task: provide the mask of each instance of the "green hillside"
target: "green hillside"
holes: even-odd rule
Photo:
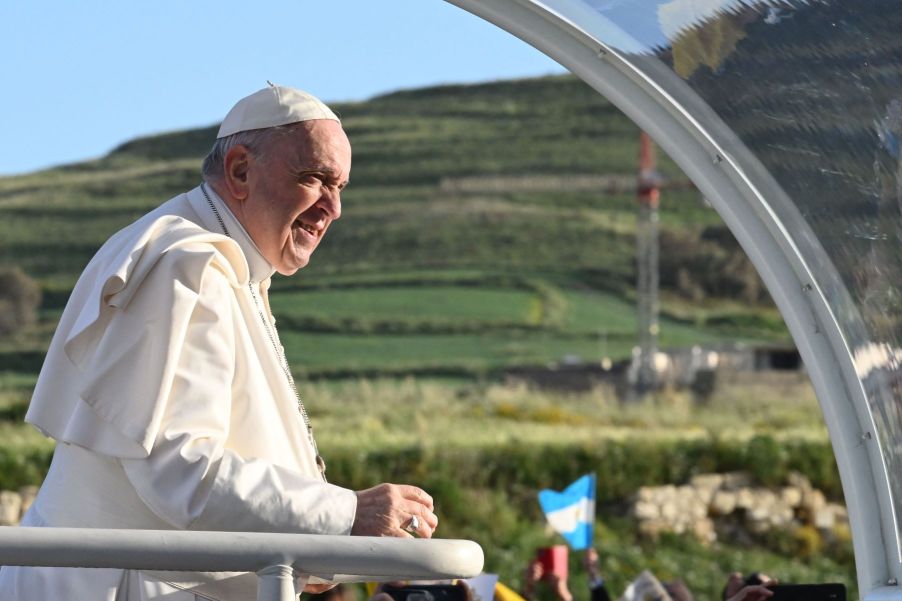
[[[361,373],[447,373],[483,375],[505,365],[544,364],[569,355],[595,361],[603,351],[615,358],[628,355],[635,329],[632,306],[635,211],[631,185],[638,149],[638,130],[623,115],[577,79],[565,76],[467,86],[447,86],[394,93],[358,103],[337,105],[355,150],[351,184],[343,198],[345,214],[320,247],[311,266],[292,279],[277,278],[272,299],[294,369],[308,377]],[[17,265],[40,283],[44,294],[41,322],[15,338],[0,341],[0,371],[35,372],[58,315],[80,270],[108,235],[168,198],[197,184],[200,161],[213,141],[215,126],[131,140],[101,159],[0,180],[0,264]],[[661,157],[661,172],[674,185],[665,191],[662,204],[662,283],[665,288],[661,340],[664,346],[723,340],[773,340],[787,337],[782,323],[736,244],[668,157]],[[586,175],[603,182],[586,185]]]

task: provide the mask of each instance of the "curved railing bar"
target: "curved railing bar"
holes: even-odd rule
[[[0,528],[0,565],[19,566],[106,568],[203,572],[257,572],[262,584],[258,599],[275,600],[293,594],[293,574],[331,577],[341,575],[341,581],[402,579],[425,580],[473,577],[481,572],[484,560],[482,548],[473,541],[410,539],[302,534],[101,529],[85,528],[12,528]]]

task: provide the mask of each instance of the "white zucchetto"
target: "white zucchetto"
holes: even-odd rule
[[[239,132],[266,128],[312,120],[319,120],[323,119],[340,121],[333,111],[317,98],[304,91],[289,87],[270,84],[266,87],[238,101],[225,117],[216,138],[222,138]]]

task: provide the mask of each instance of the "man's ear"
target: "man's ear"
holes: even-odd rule
[[[239,201],[245,200],[249,193],[249,185],[248,176],[250,157],[248,149],[242,145],[236,145],[228,151],[224,160],[224,183],[231,197]]]

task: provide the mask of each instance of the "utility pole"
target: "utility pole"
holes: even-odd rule
[[[637,289],[638,303],[637,310],[639,357],[636,387],[640,395],[654,388],[657,383],[657,371],[655,365],[655,357],[657,350],[659,300],[658,296],[659,282],[658,257],[659,253],[658,230],[659,215],[658,211],[660,195],[659,187],[659,177],[656,170],[655,147],[649,136],[643,130],[640,134],[640,166],[637,184],[637,197],[639,208],[637,223]]]

